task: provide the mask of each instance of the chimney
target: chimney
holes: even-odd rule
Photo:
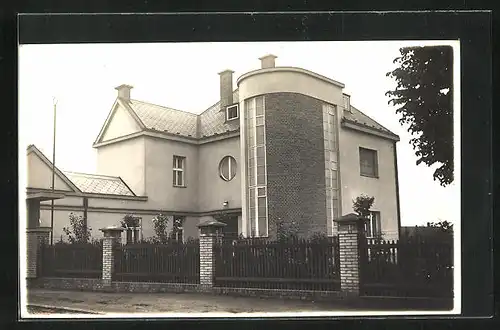
[[[233,104],[233,75],[234,71],[230,70],[226,70],[219,73],[220,77],[220,104],[221,110],[225,110],[226,107],[232,104]]]
[[[259,59],[261,62],[261,68],[263,69],[270,68],[274,68],[275,66],[275,60],[277,57],[277,56],[270,54],[259,58]]]
[[[115,88],[118,92],[118,98],[125,100],[130,100],[130,90],[134,87],[132,86],[124,84],[123,84]]]

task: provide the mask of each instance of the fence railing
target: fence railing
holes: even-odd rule
[[[337,237],[332,237],[327,240],[316,242],[302,240],[287,242],[276,242],[249,240],[237,241],[224,240],[217,245],[215,250],[216,264],[215,286],[228,287],[277,289],[336,291],[340,289],[339,252]]]
[[[186,243],[156,244],[139,244],[117,245],[114,249],[114,269],[113,280],[127,282],[147,282],[170,283],[190,283],[195,284],[199,283],[199,275],[200,271],[199,262],[199,242],[188,242]]]
[[[372,296],[396,296],[419,297],[453,297],[453,242],[434,242],[417,240],[396,241],[384,241],[374,242],[368,241],[362,242],[360,252],[361,279],[360,288],[362,294]]]
[[[40,248],[38,267],[41,277],[58,277],[81,278],[100,278],[102,274],[102,243],[90,243],[86,244],[56,244],[54,245],[42,244]]]

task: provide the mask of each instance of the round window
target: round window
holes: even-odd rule
[[[220,175],[223,180],[228,181],[232,180],[235,177],[236,173],[236,167],[237,167],[235,159],[231,156],[225,156],[221,161],[219,167],[219,171]]]

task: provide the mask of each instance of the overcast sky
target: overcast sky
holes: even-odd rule
[[[19,48],[19,130],[20,158],[25,152],[27,145],[34,144],[51,159],[52,155],[53,107],[53,96],[58,100],[57,112],[56,164],[60,169],[80,172],[95,173],[96,165],[96,154],[92,146],[107,116],[116,97],[115,87],[124,83],[135,86],[131,93],[132,98],[196,113],[200,113],[219,100],[219,72],[225,69],[233,69],[235,82],[240,75],[260,67],[259,57],[271,53],[277,56],[276,65],[301,67],[331,78],[345,84],[344,92],[351,95],[351,104],[400,136],[401,140],[398,144],[398,158],[402,225],[418,225],[441,220],[459,222],[459,181],[445,189],[432,179],[433,168],[415,164],[416,157],[409,143],[410,135],[399,123],[394,107],[388,105],[385,91],[395,88],[395,82],[386,77],[386,73],[394,68],[393,59],[398,56],[400,47],[425,44],[421,42],[382,41],[377,42],[219,43],[133,44],[25,45]],[[442,41],[438,44],[459,44]],[[20,174],[25,173],[25,169],[21,169]]]

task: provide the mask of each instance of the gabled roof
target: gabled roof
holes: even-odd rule
[[[52,168],[52,162],[34,145],[32,144],[27,147],[27,156],[31,153],[35,153],[49,168]],[[65,174],[56,167],[54,167],[54,171],[57,176],[61,178],[73,191],[77,192],[81,192],[81,191]]]
[[[199,116],[198,137],[201,138],[224,133],[235,131],[239,131],[240,124],[239,120],[233,120],[226,122],[226,115],[225,111],[220,111],[220,101],[215,104],[200,114]],[[238,90],[233,91],[233,103],[238,103],[239,98],[238,95]]]
[[[137,123],[141,131],[151,131],[168,135],[176,135],[187,138],[194,139],[201,139],[232,132],[238,132],[240,127],[239,120],[226,121],[226,113],[220,109],[220,101],[216,103],[198,115],[193,113],[188,112],[154,104],[147,102],[133,99],[127,100],[118,97],[116,100],[110,113],[94,144],[97,145],[101,139],[109,124],[118,104],[124,107],[130,114]],[[386,138],[399,140],[398,136],[356,108],[351,105],[351,111],[344,111],[342,119],[347,122],[352,123],[354,129],[361,127],[370,131],[381,132]],[[239,97],[238,88],[233,93],[233,97],[234,103],[239,103]],[[343,84],[333,81],[336,84]]]
[[[129,196],[136,196],[133,192],[125,183],[120,177],[107,176],[91,174],[71,172],[64,172],[70,180],[83,192],[87,193],[102,194],[122,195]]]
[[[161,106],[137,100],[131,100],[127,103],[147,129],[190,137],[197,137],[197,115],[192,113]]]
[[[364,126],[371,129],[374,129],[381,132],[398,137],[397,135],[377,122],[373,119],[362,112],[353,106],[351,104],[351,112],[345,110],[343,114],[343,119],[359,125]]]
[[[116,177],[72,172],[59,170],[56,165],[55,169],[55,173],[69,186],[76,192],[85,193],[118,195],[125,196],[136,196],[135,194],[120,177]],[[52,169],[52,162],[34,145],[29,145],[27,149],[27,154],[32,152],[36,153],[38,157]]]

